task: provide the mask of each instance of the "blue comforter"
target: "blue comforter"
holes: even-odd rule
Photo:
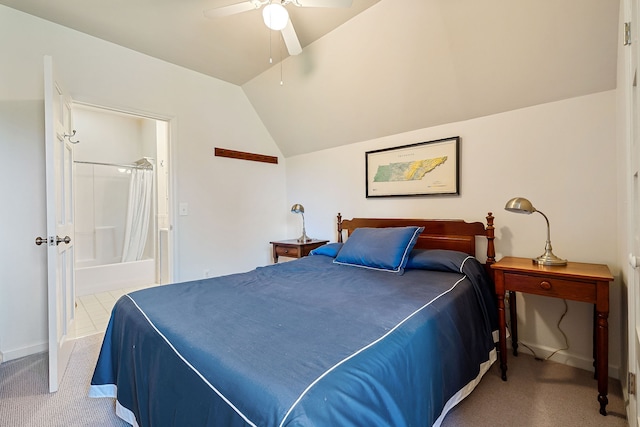
[[[114,307],[93,377],[90,395],[117,397],[117,414],[131,424],[146,426],[438,426],[447,411],[470,392],[495,359],[493,332],[496,328],[493,288],[482,266],[475,259],[456,252],[434,251],[436,270],[408,269],[402,275],[334,264],[332,257],[317,255],[264,267],[245,273],[142,290],[123,296]]]

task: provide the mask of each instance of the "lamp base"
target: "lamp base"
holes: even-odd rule
[[[303,232],[302,236],[300,236],[297,240],[298,242],[303,243],[307,243],[312,241],[313,239],[306,235],[307,234]]]
[[[536,258],[532,259],[533,262],[539,265],[558,266],[562,266],[567,265],[567,260],[559,258],[550,252],[546,252],[546,253]]]

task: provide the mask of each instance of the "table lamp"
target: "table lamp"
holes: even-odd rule
[[[558,266],[567,264],[567,260],[559,258],[553,254],[550,238],[550,225],[547,216],[542,212],[533,207],[532,203],[527,198],[517,197],[508,201],[505,206],[505,210],[516,213],[529,214],[536,212],[540,213],[545,218],[547,225],[547,236],[544,254],[532,260],[539,265],[553,265]]]
[[[302,224],[303,222],[302,230],[302,234],[297,240],[298,242],[305,243],[309,242],[313,239],[306,235],[305,226],[304,211],[304,207],[300,204],[294,204],[291,209],[291,212],[294,213],[298,214],[298,213],[302,215]]]

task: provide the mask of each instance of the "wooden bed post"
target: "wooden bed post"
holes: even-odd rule
[[[494,215],[493,217],[492,212],[488,212],[487,218],[486,236],[488,244],[487,249],[487,259],[485,265],[487,271],[492,279],[494,279],[494,271],[490,266],[496,262],[495,257],[495,247],[494,242],[495,238]]]

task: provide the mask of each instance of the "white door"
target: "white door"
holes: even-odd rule
[[[640,252],[640,121],[639,117],[640,93],[638,89],[639,51],[637,32],[638,21],[637,17],[640,0],[626,0],[624,4],[624,10],[625,22],[631,23],[631,35],[624,50],[625,76],[625,89],[627,114],[625,119],[629,161],[628,168],[629,208],[628,212],[629,246],[631,252],[629,258],[630,266],[629,270],[628,297],[628,334],[629,372],[635,374],[640,373],[640,313],[636,313],[640,306]],[[627,386],[629,393],[628,418],[630,427],[640,427],[640,421],[638,417],[640,413],[639,401],[636,394]]]
[[[71,110],[70,99],[65,94],[59,80],[55,76],[52,57],[46,56],[44,62],[45,140],[47,228],[47,253],[49,348],[49,388],[51,393],[57,391],[65,371],[74,343],[73,323],[75,316],[74,273],[73,267],[74,251],[73,198],[73,145],[68,136],[71,132]]]

